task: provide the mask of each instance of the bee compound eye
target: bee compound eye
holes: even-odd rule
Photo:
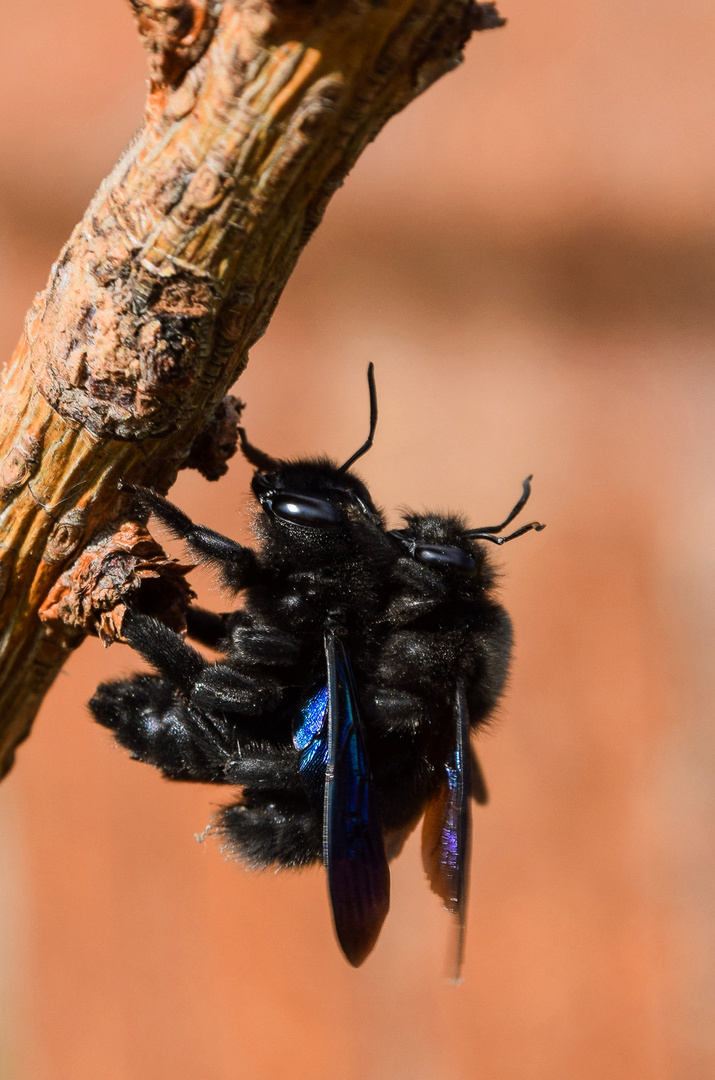
[[[470,555],[459,548],[441,545],[421,545],[415,546],[414,557],[427,565],[440,566],[450,566],[467,573],[475,569],[475,561]]]
[[[342,516],[339,508],[327,500],[299,494],[283,493],[273,496],[267,503],[267,507],[275,516],[292,524],[296,524],[310,528],[333,528],[342,524]]]

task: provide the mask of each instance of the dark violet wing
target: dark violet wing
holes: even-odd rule
[[[445,907],[456,918],[457,936],[452,977],[456,983],[460,978],[464,947],[469,870],[471,847],[471,756],[469,738],[470,729],[464,685],[460,680],[457,686],[454,703],[455,739],[445,765],[445,780],[436,796],[431,800],[426,809],[422,833],[422,850],[423,864],[432,889],[442,900]]]
[[[327,682],[303,705],[300,712],[299,721],[293,736],[293,743],[299,754],[299,768],[311,805],[322,812],[328,751],[328,687]]]
[[[339,943],[348,961],[358,967],[373,949],[389,907],[390,879],[380,820],[367,757],[353,673],[345,647],[329,625],[324,633],[328,676],[328,758],[325,779],[324,820],[324,856],[335,928]]]
[[[489,800],[488,790],[482,768],[473,746],[471,746],[470,775],[471,796],[478,805],[486,805]]]

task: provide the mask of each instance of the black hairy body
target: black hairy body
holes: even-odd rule
[[[510,618],[494,597],[495,574],[481,539],[501,543],[538,525],[532,523],[508,537],[496,536],[524,505],[529,488],[503,525],[470,531],[459,517],[430,514],[406,516],[403,529],[388,531],[363,482],[348,468],[371,444],[377,416],[371,368],[371,431],[366,444],[341,467],[326,459],[278,462],[241,439],[244,452],[257,468],[251,486],[261,509],[256,520],[257,548],[249,548],[194,523],[168,501],[146,489],[135,489],[136,503],[184,541],[193,555],[217,568],[226,590],[241,597],[241,606],[221,616],[193,607],[187,617],[188,635],[217,652],[211,663],[160,621],[135,613],[125,619],[123,635],[157,672],[100,685],[90,704],[93,714],[137,759],[156,766],[170,779],[210,782],[238,787],[238,797],[221,811],[217,824],[229,851],[252,866],[301,866],[322,860],[327,867],[336,932],[349,961],[359,964],[373,947],[390,899],[387,863],[426,810],[423,850],[428,877],[460,926],[457,969],[461,959],[468,870],[469,799],[486,800],[483,782],[468,735],[489,717],[504,687],[511,650]]]
[[[364,485],[351,473],[338,488],[333,482],[338,466],[325,460],[286,463],[270,474],[270,490],[308,491],[312,499],[329,498],[332,506],[342,505],[344,521],[340,527],[308,528],[262,512],[257,516],[258,551],[193,526],[176,507],[149,491],[136,491],[137,499],[173,532],[182,537],[193,554],[218,567],[226,590],[242,594],[242,607],[219,616],[199,608],[188,609],[188,635],[221,654],[215,664],[207,661],[160,621],[137,613],[125,620],[123,632],[134,648],[159,672],[159,676],[140,676],[100,686],[90,704],[97,721],[113,729],[118,740],[138,759],[157,766],[168,778],[241,786],[241,800],[223,812],[220,825],[229,847],[256,869],[274,863],[297,867],[321,859],[321,823],[303,789],[292,739],[294,720],[304,699],[324,678],[323,634],[327,617],[339,619],[350,644],[356,670],[365,670],[376,650],[375,626],[385,606],[393,546]]]
[[[485,550],[476,542],[464,539],[465,525],[459,517],[429,514],[408,516],[402,535],[410,540],[462,550],[476,563],[469,575],[448,564],[428,566],[416,559],[407,548],[401,548],[392,566],[390,597],[383,614],[383,631],[374,664],[369,700],[375,727],[381,734],[374,764],[389,821],[405,824],[418,818],[443,781],[444,763],[454,736],[454,690],[460,680],[464,680],[471,728],[475,730],[489,718],[503,691],[508,671],[512,641],[511,622],[504,608],[494,598],[496,575]]]

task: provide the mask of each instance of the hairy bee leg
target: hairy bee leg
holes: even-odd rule
[[[229,756],[226,733],[191,712],[187,703],[180,698],[170,684],[156,675],[137,675],[132,678],[101,684],[88,704],[96,721],[113,731],[116,740],[131,752],[132,757],[161,769],[170,779],[219,783],[232,782],[225,777],[225,767]]]
[[[122,627],[122,633],[137,652],[180,690],[198,710],[241,713],[246,722],[261,716],[267,709],[278,704],[282,693],[281,687],[273,680],[257,675],[245,674],[226,664],[208,662],[171,629],[155,618],[134,612],[127,612]]]
[[[288,868],[296,868],[320,862],[322,857],[322,820],[304,803],[267,796],[264,798],[252,798],[223,808],[217,819],[218,828],[224,839],[226,850],[255,870],[277,865]]]
[[[264,472],[270,472],[280,467],[278,460],[262,451],[251,443],[246,436],[245,428],[240,425],[237,429],[240,442],[240,446],[242,454],[257,471]]]
[[[428,711],[423,697],[410,692],[380,687],[367,691],[372,704],[371,711],[374,715],[375,728],[387,732],[397,731],[416,732],[428,719]]]
[[[290,796],[299,800],[305,800],[305,787],[299,771],[296,751],[292,746],[271,744],[266,742],[259,744],[240,745],[240,733],[234,752],[225,767],[228,782],[243,787],[246,797],[269,794],[280,797]]]
[[[270,627],[255,626],[247,620],[245,611],[217,613],[195,606],[190,606],[186,613],[187,633],[190,638],[214,650],[232,653],[248,663],[257,663],[279,667],[292,665],[300,661],[301,645],[292,634]]]
[[[199,678],[207,663],[201,654],[186,644],[181,636],[156,618],[127,610],[122,626],[122,635],[137,652],[160,673],[188,696],[195,682]]]
[[[186,612],[187,635],[194,640],[210,648],[217,650],[224,643],[228,633],[226,622],[227,615],[215,613],[195,606],[189,606]]]
[[[215,567],[220,573],[224,586],[236,592],[253,583],[258,575],[258,564],[255,553],[251,548],[242,545],[221,534],[202,525],[197,525],[182,511],[168,500],[147,488],[124,485],[124,489],[130,491],[141,506],[155,516],[174,537],[183,541],[189,550],[204,562]]]
[[[296,665],[301,661],[301,646],[295,636],[285,631],[270,627],[255,626],[235,620],[230,632],[230,639],[233,655],[249,662],[271,667],[286,667]]]
[[[190,692],[190,700],[197,709],[233,713],[240,713],[245,722],[262,717],[268,709],[273,709],[280,703],[283,692],[281,685],[272,679],[266,679],[262,673],[243,673],[225,664],[206,664],[199,677],[195,680]]]

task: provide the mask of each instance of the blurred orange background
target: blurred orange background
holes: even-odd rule
[[[344,460],[364,437],[367,423],[366,364],[376,363],[380,404],[377,443],[359,469],[392,519],[401,506],[462,509],[476,526],[512,506],[524,475],[535,473],[531,512],[549,527],[499,552],[505,602],[514,619],[517,643],[509,692],[480,751],[493,798],[476,816],[465,984],[456,991],[443,980],[449,921],[425,883],[414,840],[393,866],[393,906],[376,951],[359,972],[348,968],[333,942],[322,873],[254,875],[223,859],[214,841],[196,842],[224,791],[174,783],[130,760],[90,718],[84,705],[98,681],[140,667],[128,649],[86,642],[59,677],[0,794],[0,1080],[226,1080],[291,1076],[316,1080],[705,1080],[715,1075],[715,760],[713,627],[715,252],[715,7],[700,0],[661,5],[638,0],[503,0],[508,27],[473,39],[464,65],[393,120],[361,158],[302,259],[239,387],[251,440],[278,457],[326,452]],[[3,0],[0,63],[0,356],[10,356],[26,309],[76,220],[141,118],[146,70],[128,6],[120,0]],[[196,519],[248,540],[248,466],[238,458],[218,485],[184,472],[171,496]],[[195,574],[204,604],[222,607],[210,578]]]

